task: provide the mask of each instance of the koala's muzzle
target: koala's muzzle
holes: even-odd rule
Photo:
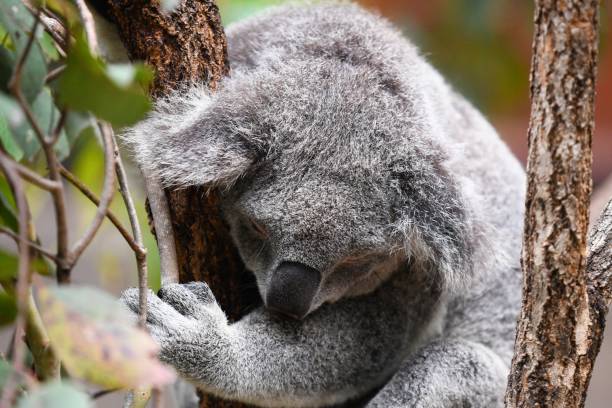
[[[303,264],[295,262],[282,262],[273,273],[267,289],[266,300],[266,306],[273,310],[297,319],[302,319],[309,311],[314,297],[319,287],[321,279],[320,273],[315,269]]]

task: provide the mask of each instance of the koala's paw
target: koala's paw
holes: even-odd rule
[[[157,297],[150,289],[147,294],[147,329],[156,342],[160,345],[160,359],[175,366],[180,371],[191,371],[181,366],[187,361],[191,367],[194,362],[190,361],[193,357],[194,347],[204,359],[209,354],[207,348],[217,345],[226,331],[227,323],[225,315],[218,305],[209,287],[203,282],[194,282],[187,284],[171,284],[163,287],[159,292]],[[139,312],[139,296],[137,288],[132,288],[125,291],[121,296],[121,300],[134,314]],[[192,357],[187,359],[185,354]]]

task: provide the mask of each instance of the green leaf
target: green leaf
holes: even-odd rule
[[[55,105],[49,88],[45,86],[33,102],[31,108],[39,126],[45,134],[50,134],[54,129],[60,117],[60,113]],[[24,151],[24,156],[27,160],[31,160],[40,150],[41,146],[33,128],[25,121],[18,126],[11,129],[14,136],[19,146]],[[55,150],[60,160],[68,156],[69,147],[65,132],[63,132],[55,146]]]
[[[9,200],[5,195],[6,192],[0,191],[0,225],[6,226],[13,231],[18,231],[18,221],[14,209]]]
[[[11,76],[13,68],[15,61],[14,51],[8,47],[0,45],[0,89],[4,92],[8,92],[8,82]]]
[[[18,223],[16,213],[16,207],[14,198],[10,187],[4,177],[0,177],[0,225],[4,225],[14,231],[18,231]]]
[[[96,119],[89,113],[78,112],[70,111],[66,119],[65,130],[68,142],[70,146],[73,146],[76,141],[82,136],[89,135],[89,136],[100,137],[100,134]]]
[[[0,115],[0,142],[5,151],[14,159],[17,161],[21,160],[24,154],[20,147],[15,141],[11,132],[9,128],[8,122],[4,116]]]
[[[8,378],[13,373],[13,369],[9,362],[0,357],[0,390],[2,389]]]
[[[93,407],[93,403],[87,394],[79,390],[75,387],[67,383],[58,382],[45,384],[19,400],[16,408],[88,408]]]
[[[132,314],[114,298],[98,289],[85,287],[71,286],[72,287],[38,288],[41,314],[53,347],[69,374],[74,377],[83,379],[108,388],[137,388],[167,384],[174,379],[173,371],[159,362],[155,357],[158,347],[146,332],[132,326]]]
[[[19,260],[15,254],[0,249],[0,283],[8,281],[17,277]],[[35,272],[41,275],[48,276],[52,275],[53,268],[48,261],[40,256],[38,256],[31,261],[31,269]]]
[[[26,47],[30,33],[34,23],[34,18],[20,0],[2,0],[0,3],[0,23],[8,32],[15,47],[13,54],[15,63]],[[47,72],[46,64],[40,48],[36,41],[32,46],[24,64],[22,74],[20,86],[26,99],[31,102],[38,95],[44,84],[44,79]],[[43,30],[40,24],[34,36],[39,37]],[[4,88],[6,83],[4,80],[2,85]]]
[[[17,314],[17,307],[15,298],[11,295],[5,292],[0,292],[0,326],[9,324],[13,322]]]
[[[15,127],[21,125],[25,120],[24,114],[18,104],[10,97],[1,92],[0,93],[0,142],[6,151],[16,160],[20,160],[23,156],[23,152],[17,143],[11,131],[11,127]]]
[[[23,125],[25,122],[25,116],[17,102],[11,97],[5,94],[0,92],[0,116],[2,116],[10,128],[14,128]]]
[[[51,61],[56,61],[61,57],[57,49],[54,41],[50,35],[46,32],[44,32],[38,41],[42,50],[47,57]]]
[[[17,256],[13,254],[7,252],[3,250],[0,250],[0,282],[6,282],[16,277],[17,276],[18,260]]]
[[[67,67],[60,77],[59,90],[59,97],[62,102],[74,109],[80,111],[90,111],[98,117],[108,121],[117,126],[124,126],[132,124],[141,119],[150,108],[150,101],[144,93],[140,82],[150,80],[152,74],[147,74],[148,69],[141,65],[134,65],[130,70],[123,65],[119,66],[112,66],[108,69],[101,60],[91,55],[86,42],[82,35],[77,35],[76,40],[67,58]]]

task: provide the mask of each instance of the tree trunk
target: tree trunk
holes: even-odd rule
[[[105,5],[118,28],[119,34],[132,60],[143,60],[155,70],[156,77],[150,92],[153,97],[162,97],[183,85],[195,82],[207,83],[213,90],[221,78],[229,72],[227,57],[226,41],[217,6],[212,0],[194,0],[181,2],[180,6],[172,12],[164,12],[157,1],[139,0],[107,0]],[[205,281],[210,285],[220,304],[231,320],[238,319],[246,308],[258,303],[259,298],[253,278],[245,269],[230,238],[227,226],[222,219],[218,205],[218,195],[215,190],[207,194],[204,188],[189,188],[178,190],[167,190],[166,195],[168,199],[173,227],[181,282]],[[201,407],[241,407],[246,405],[221,400],[205,394],[202,398]]]
[[[601,341],[606,308],[605,302],[585,271],[589,206],[591,189],[591,140],[594,124],[594,96],[597,52],[598,0],[537,0],[531,78],[532,107],[529,134],[529,151],[527,167],[528,184],[522,259],[523,279],[523,299],[506,399],[506,407],[583,407],[594,361]]]

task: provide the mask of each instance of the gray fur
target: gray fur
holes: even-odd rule
[[[319,270],[323,279],[307,317],[302,322],[276,317],[262,307],[230,325],[203,283],[165,287],[160,298],[150,295],[149,326],[162,348],[161,356],[192,382],[216,395],[266,406],[321,406],[358,398],[382,386],[370,406],[450,407],[454,406],[499,407],[510,359],[516,315],[520,301],[519,255],[524,181],[523,170],[483,117],[447,85],[441,77],[389,23],[353,5],[324,4],[315,6],[281,6],[227,28],[232,76],[224,80],[213,96],[199,87],[177,92],[125,135],[140,164],[168,185],[210,184],[223,188],[223,211],[245,264],[254,273],[263,299],[273,273],[281,262],[298,262]],[[136,312],[138,307],[136,290],[129,290],[122,298]]]

